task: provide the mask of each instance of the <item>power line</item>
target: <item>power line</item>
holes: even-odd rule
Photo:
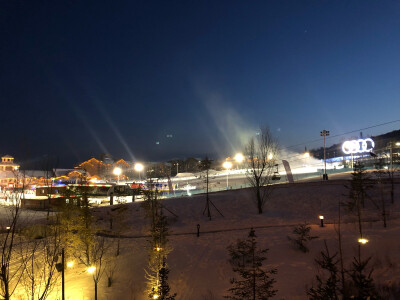
[[[365,130],[382,126],[398,122],[400,122],[400,119],[392,121],[391,121],[363,128],[358,129],[343,133],[335,135],[333,135],[329,137],[326,138],[329,139],[330,139],[341,136],[356,132],[363,130]],[[283,149],[287,149],[296,147],[308,144],[317,142],[323,139],[320,138],[318,139],[312,140],[297,144],[285,147],[280,148]]]

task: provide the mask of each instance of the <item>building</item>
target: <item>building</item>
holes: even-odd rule
[[[4,155],[6,156],[2,156],[2,160],[0,164],[0,170],[3,171],[13,171],[18,170],[20,166],[18,164],[14,163],[14,157],[13,157],[9,155]]]

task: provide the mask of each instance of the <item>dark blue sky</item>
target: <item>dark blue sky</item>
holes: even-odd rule
[[[0,86],[2,139],[0,153],[33,158],[57,154],[65,166],[104,152],[128,159],[160,160],[206,154],[228,155],[240,149],[240,145],[262,125],[268,125],[284,147],[318,139],[321,129],[330,130],[332,135],[400,119],[400,1],[394,1],[156,1],[16,1],[0,0]],[[400,122],[367,131],[363,134],[376,134],[400,128]],[[322,146],[315,143],[300,145],[311,148]]]

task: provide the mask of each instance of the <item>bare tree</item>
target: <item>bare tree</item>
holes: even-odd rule
[[[38,237],[34,238],[29,235],[29,228],[26,237],[27,241],[19,249],[24,271],[21,282],[24,287],[27,294],[32,300],[36,299],[41,300],[47,298],[57,284],[59,274],[56,267],[58,259],[62,249],[59,228],[58,226],[51,226],[49,233],[46,237]]]
[[[25,171],[14,171],[15,183],[13,191],[8,195],[9,205],[4,208],[5,214],[2,218],[1,222],[0,241],[1,246],[0,251],[0,294],[1,298],[6,300],[10,299],[20,282],[20,280],[24,270],[24,266],[18,261],[18,257],[16,254],[16,245],[18,241],[18,233],[20,229],[21,206],[21,202],[24,196],[24,191],[28,182]],[[14,262],[14,266],[11,267],[12,262]]]
[[[247,166],[248,170],[247,177],[251,187],[254,191],[257,209],[259,214],[263,214],[263,208],[270,197],[273,190],[272,177],[276,163],[276,157],[278,150],[277,142],[271,133],[268,127],[263,127],[257,136],[250,139],[245,151],[247,158]]]

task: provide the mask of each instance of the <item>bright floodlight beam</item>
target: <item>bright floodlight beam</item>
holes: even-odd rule
[[[122,172],[121,168],[117,167],[113,170],[114,175],[117,175],[117,182],[119,185],[119,177]]]
[[[139,182],[141,179],[141,172],[143,171],[144,167],[144,165],[140,163],[136,163],[134,166],[134,170],[138,172],[139,176]]]
[[[226,161],[223,163],[223,167],[227,170],[227,184],[226,188],[227,190],[229,185],[228,183],[229,169],[233,168],[232,167],[232,163],[228,161]]]

